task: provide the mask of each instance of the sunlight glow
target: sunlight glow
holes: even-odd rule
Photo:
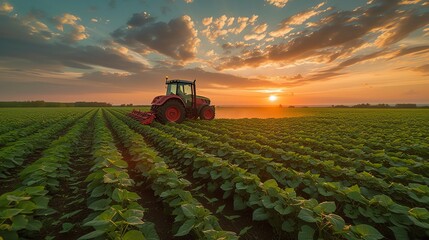
[[[277,100],[277,96],[275,95],[270,95],[269,97],[269,101],[273,102]]]

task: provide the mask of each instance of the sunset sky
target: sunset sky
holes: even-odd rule
[[[99,101],[117,104],[126,103],[149,104],[153,96],[165,94],[164,81],[166,75],[171,79],[197,79],[198,94],[210,97],[214,105],[265,105],[269,104],[298,105],[350,104],[365,103],[429,103],[429,2],[422,0],[328,0],[324,1],[278,0],[121,0],[62,1],[42,0],[34,1],[18,0],[0,1],[0,101],[40,100],[69,102],[74,101]]]

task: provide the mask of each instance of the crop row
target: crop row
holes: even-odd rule
[[[4,134],[18,129],[27,127],[39,122],[49,121],[51,118],[55,118],[59,115],[63,116],[70,115],[81,114],[89,110],[86,108],[0,108],[0,134]]]
[[[135,184],[127,172],[127,163],[123,160],[121,155],[115,146],[113,138],[102,116],[101,110],[96,114],[93,139],[92,154],[94,162],[89,174],[85,180],[88,184],[86,190],[89,196],[86,200],[89,209],[94,210],[86,219],[83,226],[92,227],[92,231],[80,237],[81,240],[99,237],[114,239],[152,239],[154,229],[150,222],[143,222],[144,212],[144,208],[137,201],[141,198],[138,194],[127,189]]]
[[[176,172],[168,167],[161,157],[159,157],[155,151],[145,144],[144,139],[111,114],[106,112],[107,118],[120,139],[128,149],[133,158],[137,161],[136,167],[141,171],[143,175],[148,177],[153,182],[151,186],[157,196],[161,198],[165,204],[172,209],[172,213],[175,217],[175,222],[180,225],[176,232],[175,236],[185,236],[191,231],[200,239],[237,239],[236,235],[231,232],[223,231],[218,223],[217,218],[213,216],[209,210],[205,208],[202,204],[192,197],[191,193],[184,189],[191,184],[184,179],[180,178]]]
[[[16,141],[24,137],[32,134],[43,129],[44,128],[48,127],[53,123],[60,121],[67,118],[71,117],[71,115],[69,114],[65,114],[63,115],[59,115],[45,121],[36,122],[28,126],[21,128],[15,129],[6,133],[0,135],[0,147],[2,147],[8,144]]]
[[[297,196],[293,188],[281,189],[273,178],[263,182],[254,174],[250,173],[245,170],[222,159],[203,152],[189,144],[183,142],[157,129],[142,125],[118,113],[116,115],[136,131],[140,133],[151,142],[160,151],[177,159],[182,159],[181,163],[190,167],[195,178],[207,179],[224,191],[224,197],[233,197],[234,205],[237,209],[253,208],[253,221],[268,221],[279,231],[288,232],[300,238],[308,237],[312,239],[314,234],[321,238],[331,238],[335,236],[342,236],[351,239],[360,239],[371,235],[373,239],[378,239],[383,236],[374,228],[366,224],[346,225],[344,219],[337,215],[333,214],[336,208],[335,202],[329,201],[320,203],[315,199],[305,199]]]
[[[7,178],[9,173],[8,172],[9,169],[12,169],[23,164],[27,156],[29,156],[33,152],[45,148],[50,144],[52,140],[69,127],[79,119],[88,114],[88,112],[76,116],[72,116],[54,124],[49,127],[42,130],[34,134],[30,135],[15,142],[5,147],[0,150],[0,178]]]
[[[3,194],[9,202],[0,212],[1,219],[11,226],[4,229],[0,232],[0,236],[7,239],[19,239],[21,235],[19,235],[19,230],[39,231],[42,227],[42,222],[36,219],[51,214],[56,211],[48,206],[50,192],[55,191],[59,186],[58,178],[66,177],[67,165],[74,146],[78,141],[80,136],[87,125],[93,114],[87,114],[76,123],[65,135],[54,141],[49,146],[49,148],[44,151],[42,157],[22,170],[19,174],[21,181],[21,187],[14,191]],[[7,203],[2,201],[0,204]]]
[[[278,163],[273,162],[272,159],[249,153],[232,147],[228,144],[223,142],[228,140],[219,135],[218,141],[213,141],[204,135],[193,132],[199,130],[185,130],[175,125],[166,126],[156,123],[152,125],[165,132],[172,134],[177,138],[182,141],[193,144],[195,147],[203,149],[207,152],[218,156],[242,167],[266,180],[273,178],[283,186],[288,186],[296,189],[299,185],[303,185],[303,191],[313,198],[317,198],[321,195],[327,200],[343,203],[341,211],[356,223],[363,222],[370,222],[374,224],[381,224],[390,223],[393,229],[406,227],[416,229],[410,232],[423,234],[427,229],[421,226],[421,222],[414,218],[416,212],[428,210],[421,208],[409,208],[394,202],[389,196],[383,195],[377,195],[366,198],[362,195],[361,190],[357,184],[351,187],[344,187],[340,183],[327,181],[317,175],[308,172],[304,173],[291,170]],[[236,140],[232,140],[228,142],[233,142]],[[397,219],[401,219],[400,223]]]
[[[219,124],[216,128],[212,128],[196,123],[188,124],[192,126],[198,125],[198,127],[207,130],[213,131],[219,134],[225,134],[230,137],[235,136],[240,136],[240,139],[247,140],[256,140],[258,143],[272,147],[295,152],[301,155],[307,155],[319,160],[326,161],[333,160],[336,165],[346,168],[351,168],[359,172],[366,171],[371,173],[375,176],[381,178],[386,178],[392,181],[397,181],[405,184],[412,183],[418,183],[429,184],[429,179],[424,176],[429,171],[429,163],[419,162],[409,159],[403,159],[395,157],[388,157],[382,150],[378,154],[372,154],[369,156],[377,156],[369,160],[362,160],[362,156],[358,156],[357,159],[349,159],[351,154],[363,151],[355,147],[347,151],[350,153],[345,157],[337,154],[328,148],[324,148],[322,152],[311,148],[314,146],[308,142],[317,142],[317,140],[313,140],[306,137],[306,143],[300,143],[300,138],[295,137],[290,134],[286,135],[278,132],[274,133],[263,133],[259,130],[246,128],[246,125],[239,126],[224,124]],[[387,162],[388,167],[384,167],[383,163]],[[414,173],[413,170],[419,174]],[[316,138],[314,135],[312,138]],[[405,168],[404,164],[407,164]]]
[[[214,139],[221,142],[226,142],[230,145],[239,149],[242,149],[250,153],[256,153],[265,156],[274,161],[281,163],[285,166],[302,171],[308,171],[308,169],[315,169],[311,172],[318,172],[323,173],[323,177],[328,181],[339,180],[343,186],[349,186],[357,184],[370,190],[362,193],[367,197],[370,197],[376,194],[382,193],[392,197],[398,201],[406,203],[411,206],[425,206],[429,201],[429,186],[418,184],[410,184],[406,186],[399,183],[389,183],[366,172],[359,172],[352,168],[342,168],[334,164],[334,161],[321,161],[307,156],[284,150],[275,146],[276,142],[272,140],[267,140],[263,145],[251,140],[243,139],[233,139],[227,134],[222,134],[223,130],[221,126],[217,127],[219,128],[208,131],[201,128],[182,127],[190,132],[198,132],[206,138]],[[222,152],[228,152],[226,149]]]
[[[424,139],[426,134],[415,130],[417,126],[413,125],[405,127],[402,126],[401,131],[393,131],[399,127],[397,126],[390,128],[379,122],[372,129],[367,120],[364,122],[365,126],[347,117],[345,122],[340,121],[342,118],[328,119],[307,119],[305,122],[305,127],[291,119],[285,119],[265,121],[257,120],[252,121],[244,120],[237,120],[237,122],[223,122],[222,126],[235,131],[260,135],[284,142],[288,144],[298,144],[308,153],[320,151],[328,151],[331,153],[336,153],[346,157],[364,158],[382,164],[387,167],[406,166],[414,170],[420,170],[418,163],[425,163],[424,157],[429,156],[428,145]],[[405,119],[400,121],[403,126],[407,122],[411,121],[411,119]],[[374,137],[376,132],[384,138],[389,137],[383,140],[381,137]],[[409,148],[421,149],[417,151],[408,151]],[[424,122],[418,122],[419,126],[423,126]]]

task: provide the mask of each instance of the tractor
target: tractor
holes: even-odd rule
[[[138,110],[134,110],[128,115],[146,125],[150,124],[154,119],[161,123],[166,123],[170,122],[179,123],[183,122],[186,118],[191,119],[195,119],[199,118],[205,120],[212,120],[215,116],[215,107],[210,105],[210,99],[205,97],[196,95],[196,80],[192,81],[184,80],[168,80],[168,77],[165,82],[166,86],[166,95],[157,96],[152,100],[150,112],[143,112]]]

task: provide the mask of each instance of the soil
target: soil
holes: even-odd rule
[[[70,157],[69,167],[70,177],[60,180],[59,188],[56,193],[52,193],[52,198],[49,203],[50,207],[54,208],[57,212],[44,220],[44,227],[41,231],[41,237],[54,236],[57,238],[76,239],[92,231],[92,228],[82,226],[85,218],[93,211],[87,208],[87,204],[85,200],[89,197],[86,192],[87,184],[84,180],[89,175],[89,171],[93,164],[91,151],[94,128],[94,119],[91,119],[78,144]],[[65,233],[60,233],[63,223],[72,223],[76,225],[69,231]],[[63,215],[80,210],[80,212],[66,219],[60,219]],[[83,201],[73,204],[69,203],[79,199],[85,199]]]
[[[141,198],[138,202],[141,206],[145,208],[143,220],[154,223],[156,231],[158,234],[160,239],[169,239],[188,240],[193,239],[192,236],[174,237],[173,228],[174,219],[172,215],[170,215],[170,209],[164,205],[160,199],[156,197],[154,192],[151,188],[151,182],[146,178],[135,168],[135,162],[133,161],[128,149],[123,145],[114,131],[112,131],[112,127],[109,123],[108,126],[112,133],[116,142],[116,146],[122,155],[124,161],[128,162],[128,173],[130,176],[130,178],[134,180],[136,184],[129,190],[138,194]]]

